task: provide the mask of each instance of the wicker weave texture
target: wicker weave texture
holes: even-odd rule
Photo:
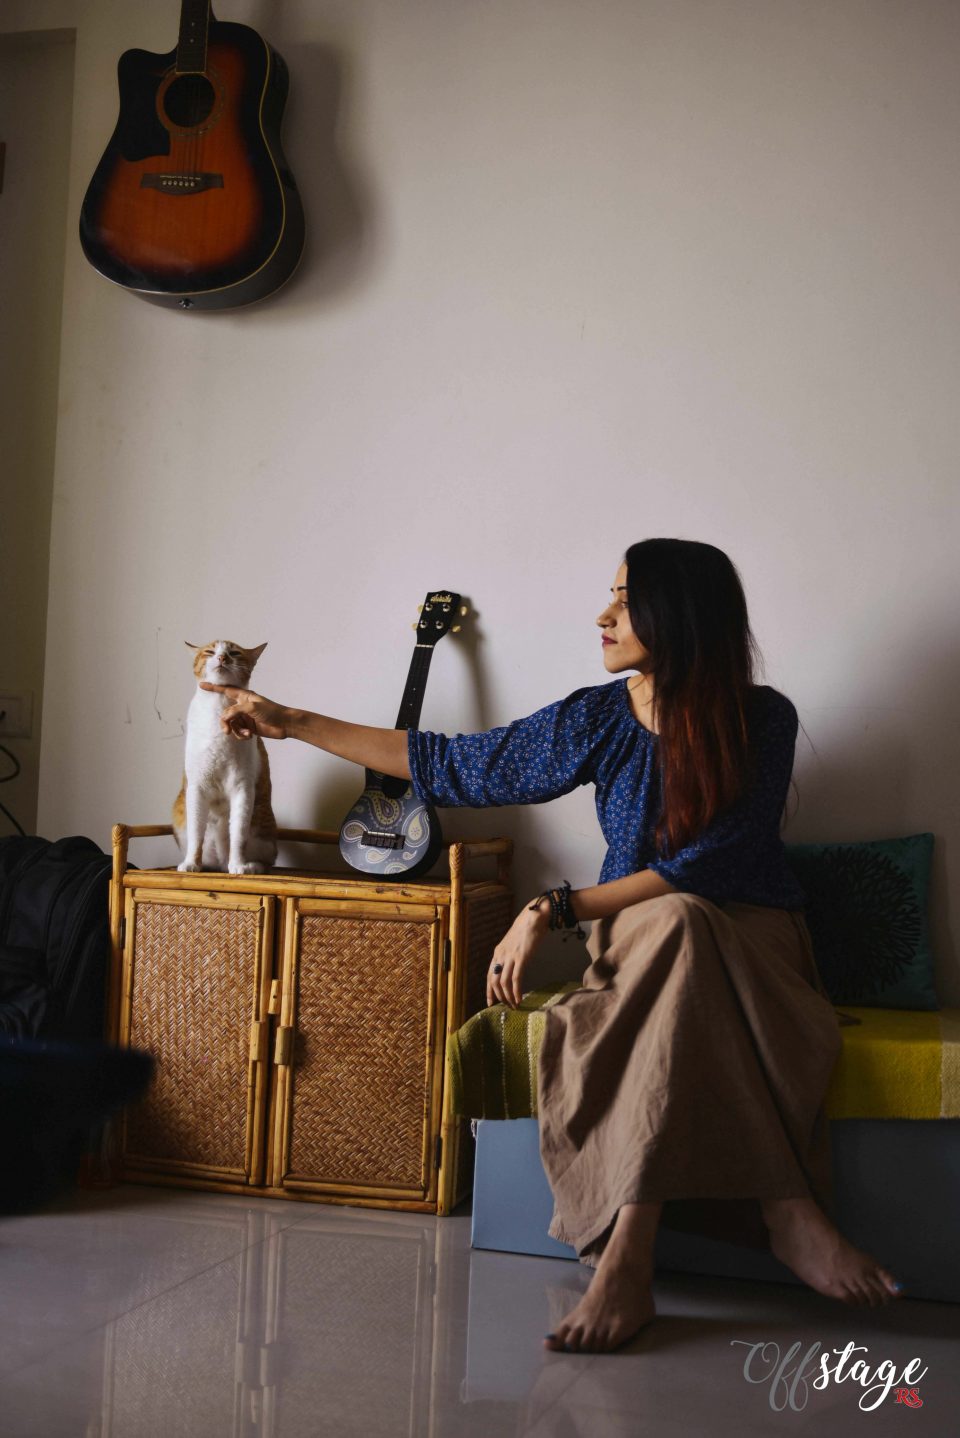
[[[464,1013],[458,1017],[461,1022],[486,1006],[486,976],[494,949],[511,925],[514,916],[512,894],[499,894],[476,900],[468,905],[466,911],[466,934],[465,951],[467,968]]]
[[[304,915],[301,926],[297,1007],[298,1040],[294,1073],[291,1135],[287,1176],[326,1182],[419,1187],[423,1180],[426,1111],[430,1073],[427,1055],[432,924],[319,915]]]
[[[260,911],[142,902],[136,904],[130,1044],[150,1051],[157,1058],[155,1079],[144,1101],[132,1109],[126,1121],[125,1157],[207,1165],[243,1173],[246,1167],[247,1079],[250,1031],[260,935]]]

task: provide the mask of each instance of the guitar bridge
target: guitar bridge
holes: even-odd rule
[[[186,173],[168,173],[148,172],[141,176],[140,187],[156,189],[168,194],[184,195],[192,193],[197,193],[214,188],[223,188],[224,183],[222,174],[210,172]]]
[[[364,846],[387,849],[398,849],[403,847],[404,842],[403,837],[394,833],[383,831],[372,831],[364,830],[361,836],[360,843]]]

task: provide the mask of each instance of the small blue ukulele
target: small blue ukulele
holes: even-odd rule
[[[347,864],[364,875],[400,880],[413,878],[427,871],[437,859],[443,842],[440,823],[432,807],[417,797],[409,781],[367,770],[364,791],[353,805],[339,830],[339,850]],[[428,593],[415,626],[417,638],[395,727],[404,731],[418,726],[434,646],[449,632],[458,632],[461,627],[457,619],[467,614],[467,605],[461,605],[460,595],[447,591]]]

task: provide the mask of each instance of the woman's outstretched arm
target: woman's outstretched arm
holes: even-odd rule
[[[252,691],[202,681],[200,688],[221,693],[230,701],[221,714],[221,728],[241,740],[257,736],[273,739],[295,738],[379,773],[406,779],[410,778],[407,731],[354,724],[308,711],[280,705]]]

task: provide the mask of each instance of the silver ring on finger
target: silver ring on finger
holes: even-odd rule
[[[500,963],[493,965],[492,972],[495,974],[499,974],[503,971],[504,965]]]

